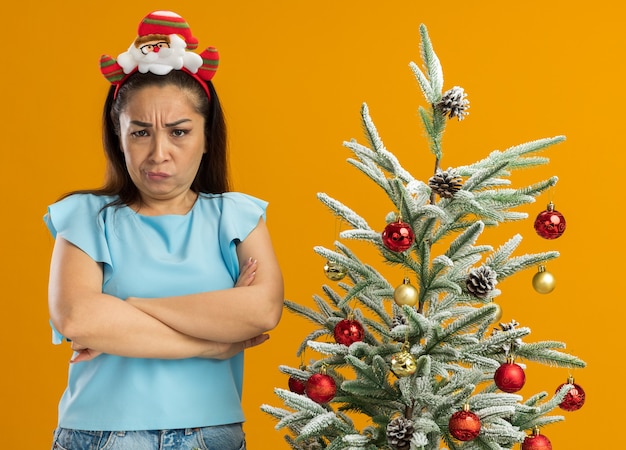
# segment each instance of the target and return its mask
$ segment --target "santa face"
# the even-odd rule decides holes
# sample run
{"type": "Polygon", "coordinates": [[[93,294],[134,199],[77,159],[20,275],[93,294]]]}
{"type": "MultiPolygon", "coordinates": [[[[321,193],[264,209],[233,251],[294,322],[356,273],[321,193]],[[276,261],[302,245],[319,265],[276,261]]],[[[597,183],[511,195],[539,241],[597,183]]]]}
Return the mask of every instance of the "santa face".
{"type": "Polygon", "coordinates": [[[123,69],[125,73],[129,73],[136,68],[142,73],[150,72],[155,74],[162,75],[169,73],[172,69],[179,70],[183,67],[188,53],[185,49],[186,45],[185,41],[178,36],[174,34],[169,36],[161,35],[156,35],[150,36],[150,39],[143,39],[138,42],[132,43],[127,52],[118,55],[118,62],[123,69]]]}
{"type": "Polygon", "coordinates": [[[185,53],[186,44],[181,38],[175,35],[171,35],[166,46],[165,41],[158,38],[141,45],[140,47],[134,47],[135,51],[134,56],[138,63],[138,70],[143,73],[150,72],[161,75],[169,73],[172,69],[179,70],[183,67],[183,60],[185,53]]]}

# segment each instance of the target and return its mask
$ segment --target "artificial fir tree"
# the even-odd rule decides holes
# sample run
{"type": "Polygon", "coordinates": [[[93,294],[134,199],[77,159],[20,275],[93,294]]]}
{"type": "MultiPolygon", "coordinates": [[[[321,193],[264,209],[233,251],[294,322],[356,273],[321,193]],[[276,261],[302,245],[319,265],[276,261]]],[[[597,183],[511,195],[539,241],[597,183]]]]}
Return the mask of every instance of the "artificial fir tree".
{"type": "Polygon", "coordinates": [[[524,400],[518,393],[525,381],[523,360],[569,368],[584,368],[585,362],[562,351],[564,344],[554,341],[530,343],[524,341],[531,329],[514,322],[499,323],[498,282],[522,270],[540,265],[558,256],[557,251],[512,256],[522,239],[518,234],[495,249],[476,242],[486,226],[525,219],[527,215],[511,209],[530,202],[557,182],[556,177],[514,190],[508,178],[512,170],[546,164],[549,160],[535,153],[564,139],[559,137],[534,141],[490,154],[479,162],[442,171],[442,136],[448,119],[463,120],[470,105],[462,88],[456,86],[443,93],[443,72],[424,25],[420,27],[422,68],[411,62],[411,68],[430,109],[418,109],[436,162],[433,175],[426,183],[414,178],[384,146],[364,104],[361,112],[368,146],[352,141],[344,144],[356,157],[348,161],[386,192],[395,209],[387,214],[384,230],[372,229],[365,219],[340,202],[323,193],[317,196],[334,214],[353,228],[340,232],[340,238],[367,241],[379,250],[383,260],[401,270],[405,281],[395,287],[374,267],[364,262],[343,242],[337,241],[334,249],[316,247],[314,251],[327,260],[326,274],[338,287],[323,286],[325,297],[314,295],[317,311],[288,300],[285,307],[315,323],[317,328],[304,338],[296,353],[302,357],[309,348],[320,358],[298,368],[283,365],[279,368],[289,379],[290,390],[278,388],[274,391],[288,409],[263,404],[262,409],[278,419],[277,428],[291,431],[285,438],[293,449],[439,449],[442,445],[451,449],[510,449],[519,443],[525,449],[550,449],[550,442],[538,429],[564,417],[547,414],[561,404],[581,406],[585,392],[571,378],[550,397],[545,391],[524,400]],[[362,429],[357,429],[353,414],[368,419],[362,429]]]}

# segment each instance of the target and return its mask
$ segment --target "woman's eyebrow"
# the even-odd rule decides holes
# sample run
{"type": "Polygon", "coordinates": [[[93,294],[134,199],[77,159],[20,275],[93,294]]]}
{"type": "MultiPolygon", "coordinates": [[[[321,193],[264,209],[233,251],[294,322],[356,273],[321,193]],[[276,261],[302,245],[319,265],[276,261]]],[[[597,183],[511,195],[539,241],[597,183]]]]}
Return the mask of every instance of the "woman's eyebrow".
{"type": "MultiPolygon", "coordinates": [[[[137,120],[131,120],[130,123],[137,126],[144,127],[148,128],[153,126],[152,123],[144,122],[137,120]]],[[[184,118],[171,123],[167,123],[163,126],[168,127],[174,127],[182,123],[190,121],[192,119],[184,118]]]]}
{"type": "Polygon", "coordinates": [[[152,127],[152,125],[151,123],[143,122],[136,120],[131,120],[130,123],[141,127],[152,127]]]}
{"type": "Polygon", "coordinates": [[[181,124],[182,123],[190,121],[192,119],[184,118],[177,121],[171,123],[167,123],[163,126],[168,127],[174,127],[181,124]]]}

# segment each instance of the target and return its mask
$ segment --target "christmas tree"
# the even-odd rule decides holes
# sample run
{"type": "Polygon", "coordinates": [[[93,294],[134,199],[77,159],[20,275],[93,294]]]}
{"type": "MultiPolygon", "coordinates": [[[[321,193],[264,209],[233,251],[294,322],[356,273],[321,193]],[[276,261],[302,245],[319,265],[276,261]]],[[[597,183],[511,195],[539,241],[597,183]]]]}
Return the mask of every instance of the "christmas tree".
{"type": "MultiPolygon", "coordinates": [[[[525,342],[532,330],[515,322],[499,323],[502,314],[496,300],[500,292],[497,283],[527,268],[540,267],[533,283],[537,291],[549,292],[552,283],[542,264],[560,255],[555,251],[513,256],[522,239],[518,234],[496,248],[476,243],[486,227],[527,218],[527,214],[512,209],[535,201],[535,197],[556,184],[557,176],[522,188],[510,188],[512,170],[547,164],[549,159],[536,153],[562,141],[564,137],[541,139],[490,153],[486,158],[466,166],[442,170],[442,136],[449,119],[464,120],[470,104],[463,89],[456,86],[444,92],[442,67],[433,49],[426,27],[420,26],[422,66],[409,64],[429,108],[419,107],[419,113],[435,163],[434,175],[426,182],[415,179],[384,146],[365,104],[360,111],[368,145],[353,140],[344,144],[355,156],[347,160],[385,192],[394,206],[382,231],[372,228],[364,218],[339,201],[321,192],[317,198],[350,229],[342,231],[334,249],[317,246],[314,251],[326,260],[326,276],[337,283],[336,288],[323,285],[324,296],[313,296],[317,310],[286,300],[287,309],[315,323],[315,329],[305,337],[296,352],[303,362],[307,349],[319,356],[298,367],[279,366],[288,379],[289,389],[275,388],[286,409],[264,404],[261,409],[278,419],[276,428],[289,430],[286,440],[293,449],[453,449],[511,449],[520,442],[523,450],[551,449],[549,439],[538,429],[564,418],[549,413],[557,407],[573,411],[584,404],[584,390],[571,378],[550,393],[542,392],[526,399],[516,393],[525,385],[525,361],[569,368],[585,367],[584,361],[563,351],[566,345],[557,341],[525,342]],[[394,286],[373,266],[362,261],[343,241],[365,241],[376,247],[385,263],[397,268],[404,282],[394,286]]],[[[535,230],[545,238],[558,237],[564,230],[564,217],[550,207],[545,213],[547,220],[536,220],[535,230]]]]}

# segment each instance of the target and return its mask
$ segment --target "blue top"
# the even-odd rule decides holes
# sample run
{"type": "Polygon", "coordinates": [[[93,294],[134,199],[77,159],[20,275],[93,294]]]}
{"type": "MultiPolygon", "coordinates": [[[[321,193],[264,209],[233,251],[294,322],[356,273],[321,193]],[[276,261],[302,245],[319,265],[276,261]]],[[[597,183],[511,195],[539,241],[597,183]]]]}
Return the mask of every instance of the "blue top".
{"type": "MultiPolygon", "coordinates": [[[[226,193],[221,195],[200,194],[191,211],[183,215],[142,216],[126,206],[101,208],[116,198],[86,194],[72,195],[50,206],[44,219],[53,237],[61,236],[82,250],[94,260],[103,264],[103,292],[122,299],[133,297],[151,298],[182,295],[234,287],[239,270],[235,244],[245,239],[265,214],[266,202],[241,193],[226,193]]],[[[92,360],[70,365],[68,385],[59,404],[59,426],[72,429],[117,431],[188,428],[236,423],[244,420],[241,403],[243,368],[243,352],[227,360],[214,360],[198,358],[172,360],[129,358],[103,354],[92,360]]]]}

